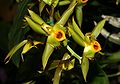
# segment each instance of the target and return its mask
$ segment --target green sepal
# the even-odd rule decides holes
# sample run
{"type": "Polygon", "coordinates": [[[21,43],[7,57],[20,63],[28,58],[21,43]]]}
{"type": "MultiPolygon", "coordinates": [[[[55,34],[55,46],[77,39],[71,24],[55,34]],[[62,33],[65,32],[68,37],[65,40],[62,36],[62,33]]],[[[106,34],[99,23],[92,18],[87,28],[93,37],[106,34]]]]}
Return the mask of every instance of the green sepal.
{"type": "Polygon", "coordinates": [[[79,44],[79,45],[84,47],[85,46],[85,42],[84,41],[75,31],[68,27],[70,33],[75,42],[79,44]]]}
{"type": "Polygon", "coordinates": [[[28,11],[33,21],[41,25],[44,24],[46,24],[40,16],[31,10],[28,9],[28,11]]]}
{"type": "Polygon", "coordinates": [[[74,69],[75,59],[69,60],[71,57],[68,53],[65,53],[62,59],[63,60],[65,60],[63,64],[62,65],[63,70],[71,70],[73,67],[74,69]]]}
{"type": "Polygon", "coordinates": [[[38,15],[34,12],[30,10],[28,10],[31,17],[33,21],[39,24],[43,30],[49,34],[50,34],[49,28],[50,29],[52,29],[52,27],[44,22],[41,17],[38,16],[40,15],[38,15]]]}
{"type": "Polygon", "coordinates": [[[75,32],[83,39],[84,39],[84,35],[76,23],[74,19],[74,17],[72,17],[72,24],[75,32]]]}
{"type": "Polygon", "coordinates": [[[88,58],[87,58],[83,55],[81,66],[83,76],[85,81],[86,81],[87,76],[89,68],[89,62],[88,58]]]}
{"type": "Polygon", "coordinates": [[[64,26],[72,13],[73,13],[75,7],[77,3],[76,4],[76,0],[73,0],[73,1],[69,6],[67,10],[65,11],[61,17],[61,18],[57,23],[64,26]]]}
{"type": "Polygon", "coordinates": [[[34,31],[37,33],[41,34],[48,35],[41,27],[40,25],[32,21],[29,17],[25,17],[26,20],[29,25],[32,29],[34,31]]]}
{"type": "Polygon", "coordinates": [[[29,40],[23,40],[23,41],[13,47],[7,55],[5,59],[4,60],[5,63],[8,63],[12,57],[16,52],[18,50],[25,45],[28,41],[29,40]]]}
{"type": "Polygon", "coordinates": [[[53,80],[53,84],[59,84],[60,79],[62,71],[62,64],[59,64],[59,65],[56,70],[54,76],[53,80]]]}
{"type": "Polygon", "coordinates": [[[22,53],[20,54],[24,54],[30,50],[33,46],[32,47],[32,42],[28,41],[23,48],[22,53]]]}
{"type": "Polygon", "coordinates": [[[41,14],[46,4],[45,3],[43,0],[42,1],[40,0],[39,5],[39,12],[41,17],[41,14]]]}
{"type": "Polygon", "coordinates": [[[83,14],[82,9],[83,5],[77,5],[75,9],[76,15],[76,19],[79,26],[81,28],[83,18],[83,14]]]}
{"type": "Polygon", "coordinates": [[[42,57],[42,60],[43,70],[45,70],[47,63],[49,59],[49,57],[50,57],[54,50],[54,48],[51,44],[47,43],[46,44],[42,57]]]}
{"type": "Polygon", "coordinates": [[[48,70],[51,70],[57,68],[61,60],[54,60],[50,65],[48,70]]]}
{"type": "Polygon", "coordinates": [[[91,34],[93,36],[95,37],[93,38],[97,38],[101,31],[106,21],[106,19],[101,20],[97,25],[96,25],[91,34]]]}

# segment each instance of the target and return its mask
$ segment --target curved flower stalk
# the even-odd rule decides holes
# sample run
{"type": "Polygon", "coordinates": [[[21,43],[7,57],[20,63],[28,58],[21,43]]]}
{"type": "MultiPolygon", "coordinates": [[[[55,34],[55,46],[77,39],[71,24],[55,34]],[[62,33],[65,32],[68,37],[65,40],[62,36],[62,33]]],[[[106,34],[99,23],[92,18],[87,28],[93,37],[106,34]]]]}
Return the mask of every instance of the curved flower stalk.
{"type": "Polygon", "coordinates": [[[81,67],[83,75],[83,76],[86,82],[86,79],[89,68],[89,60],[95,59],[94,58],[95,53],[100,51],[101,49],[101,47],[98,41],[96,41],[96,39],[100,33],[102,28],[103,28],[103,27],[105,23],[106,19],[104,19],[98,23],[95,27],[92,32],[88,33],[87,33],[84,35],[76,23],[73,17],[72,20],[72,24],[67,25],[70,26],[68,28],[71,35],[75,42],[79,44],[80,46],[84,47],[84,49],[82,59],[81,67]]]}
{"type": "Polygon", "coordinates": [[[30,10],[28,10],[30,15],[30,17],[26,16],[25,18],[27,22],[32,29],[34,31],[40,34],[42,34],[48,36],[46,43],[46,45],[43,53],[42,60],[43,69],[45,69],[46,66],[49,58],[56,47],[60,46],[61,41],[62,42],[67,45],[67,42],[65,34],[66,30],[66,28],[64,26],[68,19],[72,13],[74,9],[74,7],[75,7],[77,3],[76,0],[73,0],[73,1],[68,8],[63,14],[61,18],[57,23],[52,26],[49,25],[44,22],[41,17],[34,12],[30,10]]]}

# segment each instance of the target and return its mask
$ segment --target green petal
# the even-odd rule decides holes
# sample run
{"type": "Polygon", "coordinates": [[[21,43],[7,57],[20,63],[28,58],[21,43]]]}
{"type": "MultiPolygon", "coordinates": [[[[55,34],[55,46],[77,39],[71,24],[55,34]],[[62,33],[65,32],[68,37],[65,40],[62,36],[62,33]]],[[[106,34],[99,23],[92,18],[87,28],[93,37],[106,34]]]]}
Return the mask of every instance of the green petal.
{"type": "Polygon", "coordinates": [[[83,5],[79,5],[77,6],[76,7],[76,11],[75,9],[76,13],[76,19],[79,26],[80,27],[81,27],[83,18],[83,14],[82,9],[83,5]]]}
{"type": "Polygon", "coordinates": [[[46,66],[49,59],[49,58],[53,52],[54,51],[54,47],[52,46],[50,45],[52,44],[47,43],[44,50],[42,57],[42,61],[43,69],[44,70],[46,66]]]}
{"type": "Polygon", "coordinates": [[[47,70],[51,70],[57,68],[61,60],[54,60],[50,65],[49,69],[47,70]]]}
{"type": "Polygon", "coordinates": [[[70,28],[68,26],[69,31],[72,36],[72,37],[76,43],[80,44],[79,45],[84,47],[85,45],[84,40],[74,31],[70,28]]]}
{"type": "Polygon", "coordinates": [[[84,39],[84,35],[76,23],[74,19],[74,18],[73,16],[72,21],[73,27],[76,33],[77,31],[78,35],[80,35],[81,38],[84,39]]]}
{"type": "Polygon", "coordinates": [[[74,9],[74,8],[76,5],[76,0],[73,0],[73,1],[70,5],[68,9],[64,12],[61,18],[58,22],[58,24],[63,25],[64,26],[67,21],[72,13],[73,13],[74,9]]]}
{"type": "Polygon", "coordinates": [[[28,11],[32,19],[32,20],[41,25],[44,24],[46,24],[42,19],[41,17],[31,10],[28,9],[28,11]]]}
{"type": "Polygon", "coordinates": [[[63,60],[67,60],[65,61],[64,62],[62,66],[63,70],[71,70],[73,67],[74,69],[75,59],[69,60],[71,57],[68,53],[65,53],[62,59],[63,60]]]}
{"type": "Polygon", "coordinates": [[[91,34],[93,36],[96,38],[97,38],[101,31],[106,21],[106,19],[101,20],[97,25],[96,25],[91,34]]]}
{"type": "Polygon", "coordinates": [[[23,48],[22,53],[23,54],[24,54],[29,51],[32,47],[32,43],[29,41],[28,41],[23,48]]]}
{"type": "Polygon", "coordinates": [[[34,12],[30,10],[28,10],[31,17],[33,21],[34,21],[40,25],[43,29],[45,31],[49,34],[50,34],[49,28],[50,29],[52,29],[52,27],[47,24],[43,21],[41,17],[40,17],[34,12]]]}
{"type": "Polygon", "coordinates": [[[81,65],[82,73],[85,81],[86,81],[87,73],[88,75],[89,66],[89,62],[88,57],[87,59],[84,55],[82,61],[81,65]]]}
{"type": "Polygon", "coordinates": [[[21,48],[23,46],[28,42],[28,40],[24,40],[12,48],[8,54],[7,55],[4,61],[6,62],[4,63],[8,63],[17,50],[21,48]]]}

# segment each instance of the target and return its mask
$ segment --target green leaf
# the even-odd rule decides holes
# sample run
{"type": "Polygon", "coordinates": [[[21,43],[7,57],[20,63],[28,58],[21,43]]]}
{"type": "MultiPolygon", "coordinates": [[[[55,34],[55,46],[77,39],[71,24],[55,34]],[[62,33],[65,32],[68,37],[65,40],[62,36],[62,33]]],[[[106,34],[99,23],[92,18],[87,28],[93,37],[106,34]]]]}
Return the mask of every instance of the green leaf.
{"type": "Polygon", "coordinates": [[[62,66],[60,65],[59,65],[55,72],[53,80],[53,84],[59,84],[60,79],[62,70],[62,66]]]}
{"type": "Polygon", "coordinates": [[[109,84],[109,80],[105,72],[101,69],[100,65],[96,62],[94,62],[90,64],[89,75],[88,73],[88,78],[89,82],[88,80],[89,84],[109,84]]]}
{"type": "Polygon", "coordinates": [[[101,31],[106,21],[106,19],[101,20],[97,25],[96,25],[91,34],[93,36],[96,38],[97,38],[101,31]]]}
{"type": "Polygon", "coordinates": [[[75,9],[76,15],[76,19],[79,26],[80,27],[81,27],[83,18],[83,14],[82,9],[83,5],[77,5],[75,9]]]}
{"type": "Polygon", "coordinates": [[[120,62],[120,51],[112,53],[109,55],[108,55],[106,59],[99,62],[102,64],[104,64],[113,63],[120,62]]]}
{"type": "Polygon", "coordinates": [[[72,21],[73,27],[76,33],[83,39],[84,39],[84,35],[76,23],[74,19],[74,18],[73,16],[72,21]]]}
{"type": "Polygon", "coordinates": [[[27,42],[27,40],[24,40],[17,45],[13,47],[7,55],[4,61],[6,62],[4,63],[8,63],[12,57],[16,52],[16,51],[26,44],[27,42]]]}
{"type": "Polygon", "coordinates": [[[47,64],[49,57],[50,57],[54,50],[54,48],[51,44],[47,43],[44,50],[42,57],[42,61],[43,69],[44,70],[47,64]]]}
{"type": "Polygon", "coordinates": [[[72,36],[72,37],[76,43],[80,44],[79,45],[84,47],[85,45],[84,40],[74,31],[70,28],[68,26],[69,31],[72,36]]]}
{"type": "Polygon", "coordinates": [[[87,58],[84,56],[83,55],[81,66],[83,76],[85,81],[88,81],[86,80],[89,68],[89,62],[88,58],[87,58]]]}
{"type": "Polygon", "coordinates": [[[111,63],[113,63],[120,62],[120,51],[113,53],[109,56],[108,55],[107,60],[111,63]]]}

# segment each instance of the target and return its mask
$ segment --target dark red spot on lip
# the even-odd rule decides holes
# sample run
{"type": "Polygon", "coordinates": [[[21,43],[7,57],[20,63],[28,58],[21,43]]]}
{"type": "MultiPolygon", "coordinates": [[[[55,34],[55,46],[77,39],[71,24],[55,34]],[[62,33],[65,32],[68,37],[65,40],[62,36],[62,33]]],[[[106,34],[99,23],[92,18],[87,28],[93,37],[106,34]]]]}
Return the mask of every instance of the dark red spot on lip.
{"type": "Polygon", "coordinates": [[[61,39],[63,35],[61,32],[58,32],[56,36],[56,38],[61,39]]]}
{"type": "Polygon", "coordinates": [[[95,44],[93,45],[95,50],[98,50],[98,46],[99,45],[95,44]]]}

